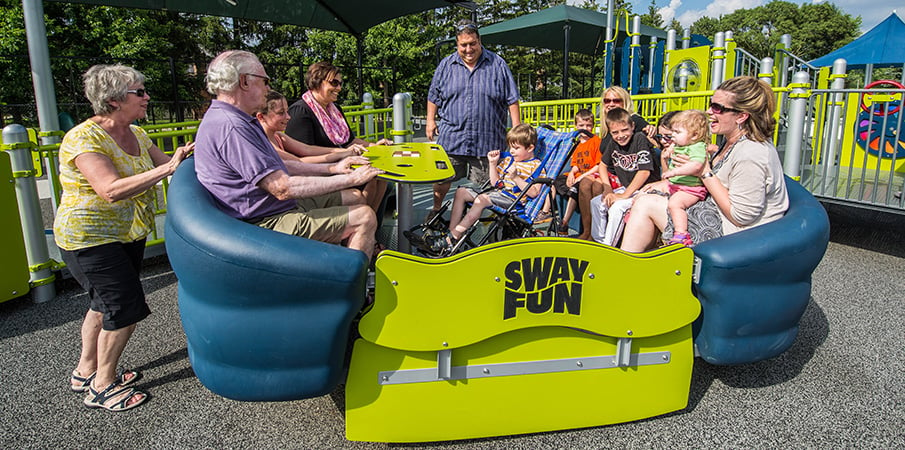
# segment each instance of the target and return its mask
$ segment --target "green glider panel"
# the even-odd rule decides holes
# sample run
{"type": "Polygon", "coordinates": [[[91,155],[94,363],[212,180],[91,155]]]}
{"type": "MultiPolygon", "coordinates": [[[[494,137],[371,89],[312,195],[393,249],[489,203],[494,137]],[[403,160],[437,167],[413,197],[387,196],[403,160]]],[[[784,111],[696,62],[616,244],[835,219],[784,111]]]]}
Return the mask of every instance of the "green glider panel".
{"type": "Polygon", "coordinates": [[[432,260],[386,251],[377,260],[376,302],[360,321],[361,338],[355,342],[346,389],[346,435],[351,441],[418,442],[485,437],[594,426],[636,420],[682,409],[687,405],[693,361],[691,324],[700,312],[700,304],[691,294],[692,250],[675,246],[636,256],[593,243],[561,238],[538,238],[499,242],[444,259],[432,260]]]}

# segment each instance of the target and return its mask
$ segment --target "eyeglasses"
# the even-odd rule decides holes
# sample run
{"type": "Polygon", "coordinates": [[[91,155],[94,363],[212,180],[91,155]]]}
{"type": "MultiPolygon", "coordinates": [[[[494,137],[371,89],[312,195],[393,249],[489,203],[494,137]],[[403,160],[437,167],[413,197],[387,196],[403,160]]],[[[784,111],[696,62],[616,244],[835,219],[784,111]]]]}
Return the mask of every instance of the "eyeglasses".
{"type": "Polygon", "coordinates": [[[463,31],[467,29],[477,30],[477,26],[473,23],[466,23],[458,25],[457,24],[456,31],[459,32],[463,31]]]}
{"type": "Polygon", "coordinates": [[[333,80],[328,80],[328,82],[331,86],[336,87],[340,87],[343,85],[343,81],[339,79],[331,79],[333,80]]]}
{"type": "Polygon", "coordinates": [[[742,113],[742,111],[737,109],[728,107],[718,103],[710,102],[709,108],[713,113],[718,114],[722,114],[726,112],[742,113]]]}
{"type": "Polygon", "coordinates": [[[146,94],[150,96],[149,90],[145,88],[140,88],[142,89],[138,89],[128,90],[125,92],[133,94],[141,98],[143,98],[146,94]]]}
{"type": "Polygon", "coordinates": [[[270,87],[270,84],[271,80],[269,77],[252,73],[246,73],[243,75],[250,76],[262,79],[265,86],[270,87]]]}
{"type": "Polygon", "coordinates": [[[669,141],[673,140],[673,135],[665,134],[656,134],[654,137],[658,140],[669,140],[669,141]]]}
{"type": "Polygon", "coordinates": [[[603,101],[604,104],[622,104],[623,100],[620,98],[604,98],[603,101]]]}

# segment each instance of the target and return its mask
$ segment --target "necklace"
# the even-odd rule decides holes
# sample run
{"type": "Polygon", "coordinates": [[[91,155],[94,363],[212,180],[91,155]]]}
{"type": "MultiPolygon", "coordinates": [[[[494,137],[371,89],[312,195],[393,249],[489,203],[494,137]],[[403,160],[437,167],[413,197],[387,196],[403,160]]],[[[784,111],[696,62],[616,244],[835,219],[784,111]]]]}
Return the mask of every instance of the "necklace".
{"type": "Polygon", "coordinates": [[[731,144],[726,144],[715,156],[713,160],[711,170],[716,173],[724,163],[729,156],[732,151],[739,142],[746,140],[746,134],[741,134],[737,140],[731,144]],[[725,152],[723,151],[725,148],[725,152]]]}

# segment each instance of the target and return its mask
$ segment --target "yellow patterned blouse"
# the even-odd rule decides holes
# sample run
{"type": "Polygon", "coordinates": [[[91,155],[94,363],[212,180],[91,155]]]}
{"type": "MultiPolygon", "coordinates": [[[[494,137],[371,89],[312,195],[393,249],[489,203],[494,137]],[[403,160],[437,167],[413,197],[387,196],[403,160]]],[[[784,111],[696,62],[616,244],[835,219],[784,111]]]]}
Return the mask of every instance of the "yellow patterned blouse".
{"type": "Polygon", "coordinates": [[[65,250],[73,250],[115,242],[129,243],[146,237],[151,231],[154,222],[154,210],[155,188],[133,197],[110,203],[97,194],[75,164],[75,160],[78,155],[91,152],[103,154],[110,158],[120,177],[128,177],[155,168],[147,149],[153,144],[143,129],[134,125],[129,126],[139,142],[140,156],[133,156],[124,152],[100,125],[89,119],[73,128],[64,136],[59,152],[62,195],[54,224],[55,241],[59,247],[65,250]]]}

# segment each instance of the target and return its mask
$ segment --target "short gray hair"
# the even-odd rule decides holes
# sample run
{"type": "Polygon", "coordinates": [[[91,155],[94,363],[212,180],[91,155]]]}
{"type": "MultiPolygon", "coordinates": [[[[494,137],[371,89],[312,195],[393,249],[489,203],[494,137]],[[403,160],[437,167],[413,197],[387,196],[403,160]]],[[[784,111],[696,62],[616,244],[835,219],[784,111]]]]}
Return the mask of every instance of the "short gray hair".
{"type": "Polygon", "coordinates": [[[83,76],[85,96],[89,101],[96,115],[107,115],[118,109],[109,103],[111,101],[125,101],[130,86],[136,84],[144,84],[146,77],[134,68],[122,65],[116,64],[114,65],[95,65],[89,68],[83,76]]]}
{"type": "Polygon", "coordinates": [[[233,91],[237,88],[241,74],[253,71],[257,65],[261,64],[257,56],[250,52],[239,50],[229,50],[221,53],[211,61],[205,78],[208,92],[215,96],[222,92],[229,92],[233,91]]]}

